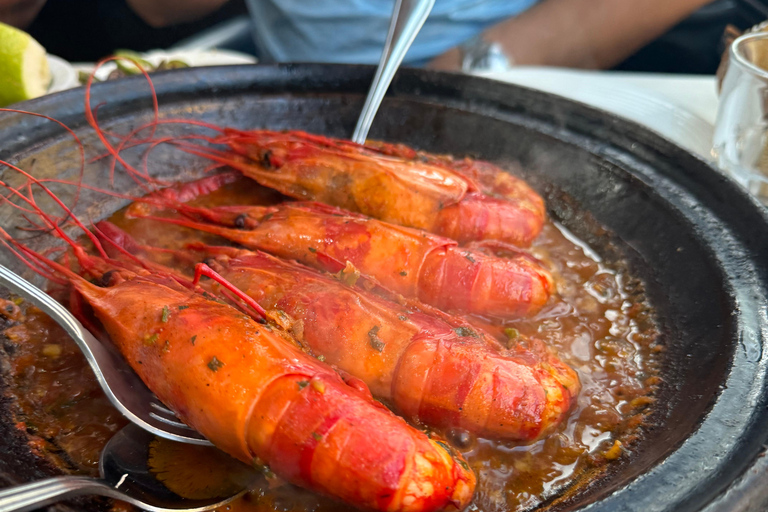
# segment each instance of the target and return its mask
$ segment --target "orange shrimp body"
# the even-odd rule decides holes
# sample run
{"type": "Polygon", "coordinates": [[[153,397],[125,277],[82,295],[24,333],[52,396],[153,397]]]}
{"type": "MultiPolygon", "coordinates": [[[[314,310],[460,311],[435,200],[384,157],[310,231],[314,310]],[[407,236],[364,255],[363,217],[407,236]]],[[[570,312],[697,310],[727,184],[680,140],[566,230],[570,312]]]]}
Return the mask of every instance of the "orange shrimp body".
{"type": "Polygon", "coordinates": [[[221,137],[211,139],[215,144],[226,144],[231,151],[223,151],[202,147],[187,147],[188,151],[231,166],[263,185],[297,199],[318,201],[396,224],[421,229],[452,238],[462,243],[490,238],[526,247],[540,233],[545,217],[542,200],[532,189],[519,180],[528,193],[517,197],[489,197],[470,179],[438,158],[408,159],[394,151],[388,152],[342,140],[322,137],[298,131],[278,132],[265,130],[243,131],[226,129],[221,137]]]}
{"type": "MultiPolygon", "coordinates": [[[[385,286],[405,296],[415,298],[444,310],[478,314],[501,318],[517,318],[535,313],[546,303],[554,288],[552,277],[536,260],[523,253],[507,258],[501,258],[470,248],[460,248],[455,241],[424,232],[390,224],[316,203],[284,203],[275,207],[252,207],[213,209],[179,208],[184,212],[206,217],[215,223],[203,223],[179,220],[173,222],[217,234],[250,248],[263,250],[284,258],[297,260],[311,266],[327,269],[329,260],[342,265],[349,261],[363,273],[373,276],[385,286]],[[241,227],[236,230],[219,224],[241,227]]],[[[142,217],[141,208],[133,208],[130,214],[142,217]]]]}
{"type": "MultiPolygon", "coordinates": [[[[430,512],[468,506],[477,480],[459,453],[413,428],[372,399],[369,389],[361,383],[346,384],[331,368],[303,352],[294,338],[276,326],[258,323],[245,313],[207,294],[175,272],[147,264],[126,250],[127,262],[110,258],[99,240],[50,189],[19,168],[7,164],[45,192],[87,236],[100,256],[92,256],[60,226],[57,219],[39,208],[30,184],[27,195],[0,182],[9,195],[24,203],[24,207],[9,201],[12,206],[36,213],[45,227],[69,245],[84,275],[94,278],[92,282],[20,243],[0,227],[0,244],[34,271],[60,284],[71,283],[78,301],[88,304],[110,338],[142,380],[176,415],[224,451],[249,464],[268,464],[276,474],[295,484],[323,493],[361,508],[381,511],[430,512]]],[[[266,311],[202,263],[195,272],[213,277],[232,294],[263,316],[266,311]]],[[[130,242],[127,236],[112,247],[130,242]]]]}
{"type": "Polygon", "coordinates": [[[102,289],[83,280],[74,280],[73,284],[93,308],[98,319],[131,365],[157,396],[187,422],[227,453],[247,463],[265,463],[280,476],[293,483],[363,508],[385,511],[434,511],[452,507],[460,509],[469,504],[476,479],[463,461],[445,447],[405,423],[363,393],[345,384],[331,369],[298,349],[293,340],[279,329],[257,323],[230,306],[200,296],[165,278],[121,272],[111,274],[111,285],[102,289]]]}
{"type": "Polygon", "coordinates": [[[459,427],[482,437],[519,441],[532,441],[551,431],[565,416],[580,386],[576,374],[541,344],[536,355],[526,346],[533,341],[518,344],[509,352],[480,330],[468,327],[459,320],[443,319],[411,305],[400,305],[301,266],[261,253],[239,252],[235,258],[223,257],[212,263],[219,273],[266,309],[274,311],[299,341],[331,363],[365,382],[375,396],[387,400],[408,417],[434,427],[459,427]]]}
{"type": "Polygon", "coordinates": [[[398,157],[406,160],[426,162],[433,165],[444,167],[460,174],[469,180],[473,188],[490,195],[524,203],[526,207],[543,218],[546,213],[544,200],[524,181],[508,173],[490,162],[468,158],[458,159],[448,155],[437,155],[415,150],[402,144],[396,144],[377,141],[368,141],[364,147],[369,152],[398,157]]]}
{"type": "Polygon", "coordinates": [[[546,215],[546,208],[543,198],[532,189],[528,184],[489,162],[467,158],[455,159],[449,156],[437,155],[414,150],[402,144],[393,144],[376,141],[368,141],[365,147],[369,152],[398,157],[415,162],[424,162],[451,170],[467,179],[470,185],[470,192],[460,203],[446,207],[440,216],[441,226],[438,231],[443,235],[463,242],[484,239],[505,240],[504,233],[518,233],[517,239],[507,241],[520,246],[527,246],[541,231],[546,215]],[[518,208],[510,210],[505,203],[513,203],[518,208]],[[475,233],[468,236],[462,234],[466,230],[475,233]],[[478,190],[481,194],[471,193],[478,190]]]}

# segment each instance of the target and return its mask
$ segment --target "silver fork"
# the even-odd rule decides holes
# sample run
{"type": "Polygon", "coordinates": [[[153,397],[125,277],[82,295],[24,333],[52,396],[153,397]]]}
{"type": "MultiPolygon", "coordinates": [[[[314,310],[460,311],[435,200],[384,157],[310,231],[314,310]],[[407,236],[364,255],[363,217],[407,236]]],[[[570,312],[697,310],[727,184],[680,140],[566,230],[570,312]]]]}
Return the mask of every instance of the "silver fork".
{"type": "Polygon", "coordinates": [[[179,420],[172,411],[165,407],[118,353],[113,347],[106,346],[100,342],[65,308],[46,293],[0,264],[0,283],[12,291],[28,300],[44,312],[65,329],[78,345],[96,376],[98,382],[110,401],[124,416],[137,425],[158,436],[176,441],[200,445],[212,445],[200,434],[179,420]]]}
{"type": "Polygon", "coordinates": [[[387,90],[396,72],[419,31],[428,17],[436,0],[396,0],[390,22],[389,30],[378,66],[370,89],[351,140],[359,144],[364,144],[372,123],[387,90]]]}

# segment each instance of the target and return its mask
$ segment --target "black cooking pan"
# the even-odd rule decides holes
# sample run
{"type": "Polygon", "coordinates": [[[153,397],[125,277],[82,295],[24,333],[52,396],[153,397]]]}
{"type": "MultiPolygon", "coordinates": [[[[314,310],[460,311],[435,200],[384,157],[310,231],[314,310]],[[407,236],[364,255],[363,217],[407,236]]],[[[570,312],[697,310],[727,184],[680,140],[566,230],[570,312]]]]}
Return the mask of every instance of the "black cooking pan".
{"type": "MultiPolygon", "coordinates": [[[[631,457],[616,464],[603,476],[578,488],[566,497],[542,506],[551,510],[630,511],[748,511],[768,509],[768,463],[763,455],[768,439],[768,383],[766,376],[768,221],[765,210],[710,165],[646,129],[612,115],[547,94],[483,79],[417,70],[400,71],[369,135],[373,138],[402,142],[430,151],[481,156],[509,167],[521,165],[523,176],[546,197],[551,214],[610,261],[624,260],[645,283],[650,300],[656,307],[667,354],[653,424],[631,457]]],[[[203,68],[161,73],[154,78],[163,115],[201,119],[237,127],[293,128],[342,137],[350,136],[373,72],[372,67],[297,65],[203,68]]],[[[37,118],[8,114],[0,116],[0,158],[10,159],[40,174],[73,177],[77,153],[67,135],[57,126],[37,118]]],[[[151,119],[149,93],[141,77],[95,85],[93,104],[105,103],[97,112],[103,126],[124,132],[151,119]]],[[[22,107],[55,117],[76,129],[90,148],[98,145],[83,116],[83,91],[79,89],[29,102],[22,107]]],[[[0,466],[7,476],[22,480],[44,472],[17,438],[5,434],[13,429],[0,417],[0,444],[5,444],[0,466]]],[[[192,177],[203,172],[203,163],[161,150],[153,156],[154,169],[163,175],[192,177]]],[[[77,210],[96,219],[107,215],[123,204],[84,193],[77,210]]],[[[88,182],[106,184],[106,161],[88,168],[88,182]]],[[[17,213],[0,204],[0,226],[15,226],[17,213]]],[[[2,254],[0,261],[21,272],[25,270],[2,254]]],[[[132,181],[119,185],[130,191],[132,181]]],[[[17,178],[5,171],[8,182],[17,178]]]]}

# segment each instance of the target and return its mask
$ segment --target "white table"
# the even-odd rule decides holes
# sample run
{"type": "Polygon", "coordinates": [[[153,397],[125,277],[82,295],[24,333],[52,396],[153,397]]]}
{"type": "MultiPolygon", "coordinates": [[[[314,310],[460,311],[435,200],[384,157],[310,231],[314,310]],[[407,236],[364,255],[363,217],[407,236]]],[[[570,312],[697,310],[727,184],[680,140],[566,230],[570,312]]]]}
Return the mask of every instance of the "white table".
{"type": "Polygon", "coordinates": [[[716,81],[714,76],[658,74],[575,70],[559,68],[531,67],[517,67],[507,72],[486,74],[485,77],[512,83],[552,93],[612,112],[644,125],[663,136],[700,155],[709,158],[717,109],[716,81]]]}

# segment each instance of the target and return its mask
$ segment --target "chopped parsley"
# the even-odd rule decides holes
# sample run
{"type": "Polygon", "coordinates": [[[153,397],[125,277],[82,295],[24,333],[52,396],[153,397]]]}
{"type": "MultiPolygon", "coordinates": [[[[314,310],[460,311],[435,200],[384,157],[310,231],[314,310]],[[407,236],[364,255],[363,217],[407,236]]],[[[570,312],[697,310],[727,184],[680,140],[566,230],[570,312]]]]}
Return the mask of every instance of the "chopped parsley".
{"type": "Polygon", "coordinates": [[[398,273],[402,276],[407,276],[407,271],[400,271],[400,273],[398,273]]]}
{"type": "Polygon", "coordinates": [[[465,253],[464,256],[466,259],[472,263],[474,263],[476,262],[474,258],[472,257],[470,253],[465,253]]]}
{"type": "Polygon", "coordinates": [[[163,306],[161,318],[162,323],[167,323],[170,315],[170,311],[168,307],[169,306],[163,306]]]}
{"type": "Polygon", "coordinates": [[[377,324],[368,332],[369,342],[372,348],[378,352],[382,352],[385,346],[385,344],[378,335],[378,330],[379,332],[380,328],[377,324]]]}
{"type": "Polygon", "coordinates": [[[402,321],[404,321],[408,320],[407,316],[403,315],[398,315],[398,319],[402,321]]]}
{"type": "Polygon", "coordinates": [[[351,287],[355,286],[360,276],[360,272],[350,263],[352,262],[347,261],[345,268],[340,271],[336,276],[341,282],[351,287]]]}
{"type": "Polygon", "coordinates": [[[477,338],[478,334],[473,330],[469,328],[465,327],[459,327],[453,329],[456,334],[462,337],[473,337],[477,338]]]}
{"type": "Polygon", "coordinates": [[[190,306],[186,305],[180,305],[182,306],[178,306],[178,310],[180,310],[180,311],[188,308],[190,306]]]}
{"type": "Polygon", "coordinates": [[[308,249],[311,253],[315,253],[318,251],[315,248],[311,247],[309,247],[308,249]]]}
{"type": "Polygon", "coordinates": [[[192,345],[194,345],[197,337],[197,335],[193,335],[190,340],[192,345]]]}
{"type": "Polygon", "coordinates": [[[207,365],[210,370],[214,372],[216,372],[225,365],[224,364],[224,363],[219,360],[216,356],[213,356],[211,360],[209,361],[207,365]]]}
{"type": "Polygon", "coordinates": [[[148,346],[151,346],[155,344],[158,338],[159,337],[157,333],[156,333],[146,337],[145,336],[144,344],[148,346]]]}
{"type": "Polygon", "coordinates": [[[444,442],[440,440],[434,440],[436,444],[437,444],[445,450],[449,455],[453,457],[454,453],[450,446],[449,446],[444,442]]]}
{"type": "Polygon", "coordinates": [[[322,438],[322,436],[316,432],[314,432],[313,431],[312,436],[316,441],[320,441],[322,438]]]}
{"type": "Polygon", "coordinates": [[[297,384],[299,389],[302,389],[306,387],[309,383],[309,381],[299,381],[297,384]]]}

